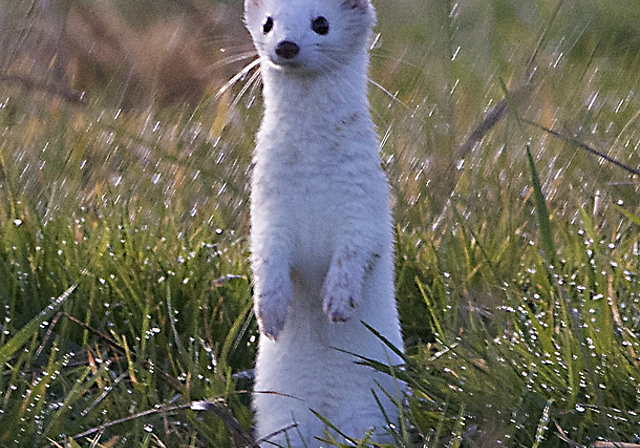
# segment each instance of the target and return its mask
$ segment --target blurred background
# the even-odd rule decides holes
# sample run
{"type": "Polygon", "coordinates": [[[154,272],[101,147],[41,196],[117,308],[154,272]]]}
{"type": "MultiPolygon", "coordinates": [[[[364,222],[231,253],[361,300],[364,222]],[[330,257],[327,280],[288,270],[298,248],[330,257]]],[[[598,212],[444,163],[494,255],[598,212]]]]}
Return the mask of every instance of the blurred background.
{"type": "Polygon", "coordinates": [[[6,1],[2,3],[2,65],[4,80],[35,89],[40,88],[61,96],[68,101],[83,102],[82,93],[94,96],[111,97],[113,107],[142,109],[155,103],[164,106],[185,102],[192,105],[199,103],[207,92],[220,87],[238,69],[231,64],[214,65],[222,59],[227,51],[237,49],[237,43],[247,41],[240,19],[241,7],[239,3],[209,2],[205,0],[151,1],[105,1],[45,0],[41,1],[6,1]]]}
{"type": "MultiPolygon", "coordinates": [[[[5,132],[6,163],[17,164],[18,188],[44,208],[52,193],[85,203],[107,187],[131,191],[144,190],[151,203],[176,202],[172,195],[181,188],[186,210],[195,210],[215,198],[227,225],[239,225],[252,140],[261,113],[258,78],[254,71],[240,72],[254,57],[248,34],[242,27],[242,1],[177,0],[137,1],[109,0],[0,0],[0,88],[3,96],[0,118],[6,124],[20,123],[5,132]]],[[[502,141],[484,152],[473,132],[477,127],[483,137],[482,120],[504,96],[503,85],[513,93],[512,103],[523,118],[587,143],[637,168],[637,128],[631,119],[638,109],[636,95],[640,48],[640,6],[637,1],[467,0],[399,0],[376,3],[379,20],[372,52],[371,97],[374,116],[384,140],[385,165],[402,206],[397,210],[402,222],[421,224],[426,215],[442,209],[458,183],[460,193],[477,190],[469,184],[465,189],[452,166],[462,167],[463,159],[478,172],[497,169],[487,161],[488,150],[494,158],[511,138],[521,142],[509,151],[511,171],[524,156],[523,142],[531,138],[535,155],[543,159],[543,178],[552,198],[572,166],[564,190],[578,184],[595,194],[594,174],[618,185],[613,191],[627,198],[635,194],[638,185],[625,185],[625,171],[604,172],[598,168],[604,160],[574,149],[549,150],[564,143],[539,129],[514,130],[514,114],[499,114],[502,141]]]]}

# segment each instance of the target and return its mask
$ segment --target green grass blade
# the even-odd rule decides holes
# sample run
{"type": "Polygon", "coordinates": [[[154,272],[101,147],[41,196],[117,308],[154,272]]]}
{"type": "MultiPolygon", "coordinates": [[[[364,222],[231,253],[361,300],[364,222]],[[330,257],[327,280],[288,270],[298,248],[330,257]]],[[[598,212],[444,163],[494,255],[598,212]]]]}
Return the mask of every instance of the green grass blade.
{"type": "Polygon", "coordinates": [[[246,321],[250,316],[249,315],[253,307],[253,303],[249,300],[245,307],[236,319],[230,329],[228,334],[223,343],[218,360],[219,366],[221,368],[226,368],[228,364],[229,355],[232,349],[236,344],[238,335],[246,321]]]}
{"type": "Polygon", "coordinates": [[[534,193],[534,200],[542,244],[547,259],[550,263],[555,264],[555,260],[557,255],[555,243],[554,242],[552,228],[549,213],[541,186],[538,174],[530,149],[529,144],[527,144],[526,151],[530,169],[534,193]]]}
{"type": "Polygon", "coordinates": [[[418,287],[421,295],[424,301],[427,306],[432,322],[431,322],[434,331],[439,338],[446,343],[447,341],[447,336],[443,327],[440,320],[436,314],[434,305],[429,298],[424,286],[417,278],[415,280],[418,287]]]}
{"type": "MultiPolygon", "coordinates": [[[[534,200],[542,244],[548,262],[555,265],[555,262],[557,254],[553,236],[549,213],[542,189],[539,177],[530,148],[530,145],[527,141],[526,148],[526,153],[533,186],[534,200]]],[[[500,79],[501,87],[505,95],[506,100],[522,134],[525,135],[519,115],[517,114],[515,106],[504,81],[500,79]]]]}
{"type": "Polygon", "coordinates": [[[536,432],[535,438],[535,442],[532,448],[538,448],[545,439],[545,434],[549,429],[548,425],[551,417],[549,417],[553,400],[548,400],[546,405],[540,418],[536,432]]]}
{"type": "MultiPolygon", "coordinates": [[[[338,428],[330,422],[318,412],[312,409],[309,409],[317,418],[323,422],[325,426],[336,432],[339,436],[343,437],[346,441],[354,446],[359,446],[358,442],[344,433],[338,428]]],[[[323,439],[323,442],[328,443],[326,444],[337,446],[337,445],[334,441],[330,440],[323,439]]]]}
{"type": "Polygon", "coordinates": [[[456,420],[455,427],[453,433],[453,437],[449,445],[452,448],[460,448],[463,437],[464,426],[465,416],[465,408],[464,403],[461,407],[456,420]]]}
{"type": "Polygon", "coordinates": [[[640,216],[635,215],[622,207],[618,205],[614,207],[628,219],[635,224],[639,226],[640,226],[640,216]]]}
{"type": "Polygon", "coordinates": [[[77,285],[73,285],[57,298],[26,325],[12,338],[4,345],[0,349],[0,365],[4,365],[10,357],[28,341],[38,329],[43,322],[52,317],[55,313],[71,294],[76,289],[77,285]]]}
{"type": "Polygon", "coordinates": [[[91,367],[85,367],[77,380],[65,397],[63,404],[53,415],[51,420],[45,429],[43,433],[44,436],[48,436],[55,432],[56,427],[64,418],[67,413],[73,406],[79,398],[86,394],[102,376],[104,369],[101,370],[99,374],[91,375],[91,367]]]}

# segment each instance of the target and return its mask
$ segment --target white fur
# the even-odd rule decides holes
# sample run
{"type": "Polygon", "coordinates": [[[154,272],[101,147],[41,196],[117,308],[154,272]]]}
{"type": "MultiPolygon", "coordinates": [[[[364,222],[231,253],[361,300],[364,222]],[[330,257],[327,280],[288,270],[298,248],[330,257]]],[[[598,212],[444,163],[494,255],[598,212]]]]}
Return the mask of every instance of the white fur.
{"type": "Polygon", "coordinates": [[[261,331],[257,363],[254,402],[256,413],[256,438],[262,438],[296,422],[297,428],[273,437],[269,441],[292,446],[320,446],[314,437],[322,437],[326,428],[310,410],[316,411],[350,437],[362,438],[371,427],[377,440],[389,440],[382,435],[387,422],[373,396],[374,390],[392,421],[397,419],[397,410],[377,384],[396,397],[402,387],[390,377],[355,363],[358,359],[352,353],[387,363],[399,363],[399,359],[361,323],[366,322],[399,348],[403,348],[394,297],[393,244],[389,188],[379,160],[378,143],[367,100],[368,41],[376,16],[368,0],[245,0],[245,20],[261,58],[265,115],[257,138],[251,194],[251,240],[255,311],[261,331]],[[279,57],[274,48],[284,40],[299,45],[299,52],[294,58],[279,57]],[[311,29],[311,22],[320,15],[328,20],[329,32],[322,36],[311,29]],[[274,26],[266,34],[262,27],[269,16],[274,26]]]}

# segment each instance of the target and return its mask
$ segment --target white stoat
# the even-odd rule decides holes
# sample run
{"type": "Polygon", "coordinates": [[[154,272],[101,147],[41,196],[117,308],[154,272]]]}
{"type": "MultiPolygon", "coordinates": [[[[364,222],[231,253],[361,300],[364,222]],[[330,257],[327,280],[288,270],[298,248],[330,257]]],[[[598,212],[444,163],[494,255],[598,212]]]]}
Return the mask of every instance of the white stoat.
{"type": "Polygon", "coordinates": [[[373,440],[390,441],[384,435],[387,422],[372,392],[377,394],[390,421],[396,420],[399,412],[380,388],[392,396],[400,395],[401,385],[390,377],[357,363],[358,355],[392,365],[401,361],[362,322],[369,324],[399,349],[403,347],[394,294],[393,241],[389,186],[380,165],[379,143],[370,115],[367,97],[368,46],[376,14],[369,0],[245,0],[245,22],[259,54],[265,112],[257,138],[251,194],[251,259],[254,276],[255,310],[261,332],[256,369],[254,404],[256,415],[256,436],[259,440],[296,422],[297,427],[268,440],[283,445],[318,447],[327,427],[310,410],[317,412],[348,436],[360,438],[373,427],[373,440]]]}

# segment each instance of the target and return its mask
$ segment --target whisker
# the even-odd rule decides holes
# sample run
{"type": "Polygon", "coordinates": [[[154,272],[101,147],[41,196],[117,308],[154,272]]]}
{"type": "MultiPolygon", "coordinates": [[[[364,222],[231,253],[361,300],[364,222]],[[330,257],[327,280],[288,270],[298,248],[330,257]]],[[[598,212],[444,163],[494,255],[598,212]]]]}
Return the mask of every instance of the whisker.
{"type": "Polygon", "coordinates": [[[248,73],[260,64],[261,58],[258,58],[253,61],[247,65],[222,86],[214,96],[214,99],[219,99],[227,91],[248,73]]]}
{"type": "Polygon", "coordinates": [[[207,69],[208,72],[212,71],[219,68],[232,64],[236,62],[242,61],[250,58],[256,56],[256,51],[248,51],[241,53],[227,56],[211,64],[207,69]]]}
{"type": "Polygon", "coordinates": [[[236,96],[233,101],[231,105],[231,109],[234,109],[245,94],[248,90],[257,84],[261,74],[260,70],[257,70],[249,79],[236,96]]]}
{"type": "Polygon", "coordinates": [[[410,62],[402,58],[393,57],[389,55],[391,53],[387,52],[386,53],[382,50],[378,50],[370,53],[370,59],[378,61],[391,61],[400,65],[413,68],[418,69],[422,71],[423,67],[415,63],[410,62]]]}
{"type": "Polygon", "coordinates": [[[256,54],[257,52],[252,44],[239,44],[238,45],[236,41],[236,45],[221,45],[218,47],[220,52],[234,55],[241,54],[246,54],[251,52],[256,54]]]}
{"type": "Polygon", "coordinates": [[[377,82],[370,78],[368,78],[368,82],[372,84],[372,85],[376,87],[387,95],[394,101],[401,105],[409,111],[413,113],[416,111],[413,109],[401,100],[398,98],[396,94],[393,94],[388,90],[377,82]]]}

